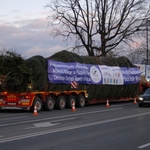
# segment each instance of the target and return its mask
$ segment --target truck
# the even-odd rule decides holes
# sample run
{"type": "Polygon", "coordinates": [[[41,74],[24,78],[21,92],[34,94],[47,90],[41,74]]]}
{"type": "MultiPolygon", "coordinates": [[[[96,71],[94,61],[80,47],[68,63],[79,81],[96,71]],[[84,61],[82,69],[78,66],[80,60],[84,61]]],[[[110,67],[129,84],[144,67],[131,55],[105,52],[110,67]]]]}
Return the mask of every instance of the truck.
{"type": "Polygon", "coordinates": [[[42,56],[34,56],[28,59],[25,59],[23,65],[18,67],[18,61],[16,65],[17,67],[16,71],[13,73],[13,69],[9,72],[7,76],[3,74],[0,79],[1,86],[0,99],[0,109],[17,109],[32,110],[33,112],[35,105],[38,112],[44,109],[50,111],[56,108],[61,110],[66,108],[71,108],[74,103],[76,107],[84,107],[87,103],[89,104],[110,101],[134,100],[139,94],[140,75],[139,68],[131,63],[125,56],[116,58],[108,57],[101,58],[94,56],[93,57],[87,56],[80,56],[74,53],[64,50],[46,58],[42,56]],[[11,82],[16,72],[15,78],[15,82],[11,82]]]}
{"type": "Polygon", "coordinates": [[[140,74],[140,93],[143,94],[149,87],[150,89],[150,65],[142,64],[134,64],[139,68],[140,74]]]}

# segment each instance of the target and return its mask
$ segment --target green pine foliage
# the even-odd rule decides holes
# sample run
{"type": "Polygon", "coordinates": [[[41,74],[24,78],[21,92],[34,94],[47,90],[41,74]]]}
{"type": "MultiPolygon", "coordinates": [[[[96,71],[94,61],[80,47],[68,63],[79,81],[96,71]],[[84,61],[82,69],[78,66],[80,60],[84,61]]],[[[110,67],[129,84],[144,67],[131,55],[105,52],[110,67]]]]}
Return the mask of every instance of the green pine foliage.
{"type": "MultiPolygon", "coordinates": [[[[5,54],[1,54],[0,57],[0,64],[1,62],[0,71],[0,76],[4,75],[5,76],[6,76],[5,84],[2,84],[3,88],[4,89],[8,91],[19,92],[23,91],[24,92],[28,91],[28,84],[32,85],[32,87],[31,91],[56,91],[73,90],[69,84],[55,84],[48,82],[47,77],[47,60],[49,59],[57,61],[66,62],[77,62],[85,64],[104,65],[110,66],[129,67],[134,67],[134,65],[125,57],[111,58],[113,57],[105,57],[101,58],[94,56],[80,56],[74,53],[63,50],[63,51],[56,53],[53,55],[49,57],[45,58],[41,56],[37,55],[25,60],[19,55],[13,52],[6,52],[5,54]]],[[[134,97],[139,91],[139,84],[121,85],[94,85],[80,84],[77,89],[80,90],[87,90],[89,97],[90,100],[96,99],[99,100],[114,99],[114,100],[122,98],[134,97]]]]}
{"type": "Polygon", "coordinates": [[[18,54],[14,52],[6,51],[0,55],[0,64],[1,62],[0,71],[0,77],[5,77],[4,81],[1,82],[1,91],[8,91],[12,92],[23,91],[27,91],[27,86],[29,82],[30,84],[31,78],[31,68],[28,67],[25,62],[23,58],[18,54]]]}
{"type": "Polygon", "coordinates": [[[32,69],[32,91],[43,91],[47,90],[47,67],[45,58],[41,56],[34,56],[26,60],[26,64],[32,69]]]}
{"type": "MultiPolygon", "coordinates": [[[[100,100],[101,99],[114,99],[114,100],[122,98],[134,97],[139,91],[139,84],[121,85],[92,85],[80,84],[78,87],[79,90],[87,90],[89,95],[89,99],[93,100],[94,99],[100,100]]],[[[111,58],[113,57],[105,57],[101,58],[94,56],[80,56],[76,54],[64,50],[62,51],[57,53],[48,58],[55,61],[70,62],[77,62],[86,64],[105,65],[110,66],[129,67],[134,67],[134,65],[125,57],[111,58]]],[[[49,83],[49,91],[54,90],[61,90],[59,91],[68,90],[72,90],[70,85],[59,84],[55,84],[49,83]]]]}

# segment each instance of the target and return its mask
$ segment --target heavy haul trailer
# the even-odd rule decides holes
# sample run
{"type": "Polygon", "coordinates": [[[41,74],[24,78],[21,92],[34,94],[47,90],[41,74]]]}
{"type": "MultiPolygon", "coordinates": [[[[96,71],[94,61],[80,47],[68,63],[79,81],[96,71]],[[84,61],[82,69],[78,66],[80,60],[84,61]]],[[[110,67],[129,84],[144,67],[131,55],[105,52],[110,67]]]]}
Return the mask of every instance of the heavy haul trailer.
{"type": "Polygon", "coordinates": [[[44,92],[36,92],[18,93],[19,94],[14,93],[10,93],[4,92],[0,93],[0,108],[3,109],[17,109],[28,110],[32,110],[33,112],[35,105],[37,109],[37,111],[41,111],[44,107],[44,109],[49,111],[54,109],[55,105],[57,109],[63,109],[67,106],[69,108],[71,108],[73,103],[76,103],[76,106],[79,107],[84,107],[85,103],[85,101],[88,96],[87,92],[84,90],[74,90],[70,91],[62,91],[44,92]]]}
{"type": "MultiPolygon", "coordinates": [[[[132,100],[139,95],[139,89],[140,73],[138,68],[129,61],[126,57],[112,58],[103,58],[83,56],[78,55],[64,50],[55,54],[48,58],[45,58],[41,56],[34,56],[24,61],[32,69],[33,73],[31,77],[32,81],[30,88],[27,92],[11,92],[9,87],[6,82],[6,90],[0,93],[0,108],[9,108],[13,109],[17,108],[22,109],[32,110],[36,104],[38,112],[43,108],[47,110],[53,110],[55,106],[58,109],[63,109],[66,107],[72,107],[73,101],[79,107],[84,107],[85,103],[91,103],[111,101],[132,100]],[[78,85],[72,88],[72,83],[76,83],[78,85]]],[[[24,86],[21,85],[19,88],[17,86],[13,88],[18,90],[23,91],[24,86]]]]}

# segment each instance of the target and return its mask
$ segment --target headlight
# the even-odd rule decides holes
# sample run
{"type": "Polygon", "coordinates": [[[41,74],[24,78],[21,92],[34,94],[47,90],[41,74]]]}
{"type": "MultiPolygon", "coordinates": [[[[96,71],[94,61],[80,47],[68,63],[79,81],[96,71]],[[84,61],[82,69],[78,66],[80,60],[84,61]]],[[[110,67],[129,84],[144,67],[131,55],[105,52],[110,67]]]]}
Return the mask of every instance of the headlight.
{"type": "Polygon", "coordinates": [[[88,94],[86,92],[85,97],[88,98],[88,94]]]}
{"type": "Polygon", "coordinates": [[[144,99],[141,97],[139,97],[139,100],[142,101],[144,99]]]}

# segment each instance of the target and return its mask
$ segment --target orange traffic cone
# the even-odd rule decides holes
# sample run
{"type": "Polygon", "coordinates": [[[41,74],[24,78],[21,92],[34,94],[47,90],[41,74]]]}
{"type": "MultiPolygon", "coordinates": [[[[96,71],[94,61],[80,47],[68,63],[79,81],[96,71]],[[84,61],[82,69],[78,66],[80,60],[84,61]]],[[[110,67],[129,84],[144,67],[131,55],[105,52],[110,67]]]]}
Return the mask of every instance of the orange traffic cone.
{"type": "Polygon", "coordinates": [[[33,115],[36,116],[38,115],[37,110],[37,108],[35,104],[34,111],[33,115]]]}
{"type": "Polygon", "coordinates": [[[134,104],[137,104],[136,99],[135,97],[134,100],[134,104]]]}
{"type": "Polygon", "coordinates": [[[106,108],[107,108],[111,107],[109,105],[109,101],[107,100],[106,104],[106,108]]]}
{"type": "Polygon", "coordinates": [[[72,111],[75,112],[76,111],[75,107],[75,103],[73,101],[72,107],[72,111]]]}

